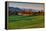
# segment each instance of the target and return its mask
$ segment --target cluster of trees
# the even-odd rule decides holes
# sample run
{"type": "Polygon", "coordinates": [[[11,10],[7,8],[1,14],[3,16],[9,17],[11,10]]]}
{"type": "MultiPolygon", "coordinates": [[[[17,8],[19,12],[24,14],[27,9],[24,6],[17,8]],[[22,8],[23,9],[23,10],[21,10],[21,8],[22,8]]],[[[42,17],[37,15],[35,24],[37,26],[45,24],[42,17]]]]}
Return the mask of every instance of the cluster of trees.
{"type": "MultiPolygon", "coordinates": [[[[24,14],[28,14],[31,15],[29,14],[34,15],[44,15],[44,12],[40,11],[42,12],[38,11],[40,12],[20,12],[20,13],[24,14]]],[[[13,12],[9,11],[9,15],[18,15],[18,12],[16,11],[13,12]]]]}
{"type": "Polygon", "coordinates": [[[13,11],[9,11],[9,15],[17,15],[17,11],[11,12],[13,11]]]}
{"type": "Polygon", "coordinates": [[[42,11],[34,12],[30,11],[28,12],[24,11],[20,13],[23,15],[26,14],[30,16],[31,15],[44,15],[44,12],[42,11]]]}

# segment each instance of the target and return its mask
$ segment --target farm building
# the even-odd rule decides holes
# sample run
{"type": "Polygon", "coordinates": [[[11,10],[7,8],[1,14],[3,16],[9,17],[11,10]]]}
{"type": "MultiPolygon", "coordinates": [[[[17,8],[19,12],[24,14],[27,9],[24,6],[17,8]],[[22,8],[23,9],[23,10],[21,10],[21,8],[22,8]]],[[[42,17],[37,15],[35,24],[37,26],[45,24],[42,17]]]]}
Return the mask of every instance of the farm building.
{"type": "Polygon", "coordinates": [[[18,12],[18,15],[27,16],[29,16],[33,14],[32,10],[23,10],[22,12],[18,12]]]}

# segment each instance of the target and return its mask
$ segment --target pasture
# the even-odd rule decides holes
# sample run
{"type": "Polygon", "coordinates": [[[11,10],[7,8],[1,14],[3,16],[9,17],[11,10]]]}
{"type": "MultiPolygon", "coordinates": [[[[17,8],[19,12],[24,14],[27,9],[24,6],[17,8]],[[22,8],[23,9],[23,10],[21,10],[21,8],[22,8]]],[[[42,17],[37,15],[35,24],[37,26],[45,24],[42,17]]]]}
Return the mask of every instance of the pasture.
{"type": "Polygon", "coordinates": [[[22,29],[33,28],[43,28],[44,26],[44,16],[40,15],[36,16],[19,16],[15,15],[17,16],[9,16],[8,19],[8,25],[7,23],[8,29],[22,29]]]}

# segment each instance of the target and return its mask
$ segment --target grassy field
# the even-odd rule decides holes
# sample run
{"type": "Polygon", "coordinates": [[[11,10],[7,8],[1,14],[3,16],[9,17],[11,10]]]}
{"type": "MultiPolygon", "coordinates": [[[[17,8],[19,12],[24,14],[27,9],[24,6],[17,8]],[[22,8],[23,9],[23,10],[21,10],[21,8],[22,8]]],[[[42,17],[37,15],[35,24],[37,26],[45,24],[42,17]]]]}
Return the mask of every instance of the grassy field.
{"type": "Polygon", "coordinates": [[[9,19],[8,22],[7,27],[8,25],[8,29],[20,29],[31,28],[43,28],[44,26],[44,16],[9,16],[8,19],[9,19]]]}

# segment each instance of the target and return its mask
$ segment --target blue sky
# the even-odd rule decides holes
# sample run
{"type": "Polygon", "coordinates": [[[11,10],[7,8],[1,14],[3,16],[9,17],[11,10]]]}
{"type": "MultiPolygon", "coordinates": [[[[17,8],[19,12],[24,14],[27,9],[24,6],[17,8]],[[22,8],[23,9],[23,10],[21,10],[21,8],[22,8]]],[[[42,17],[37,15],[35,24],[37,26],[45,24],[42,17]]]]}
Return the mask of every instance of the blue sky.
{"type": "Polygon", "coordinates": [[[29,8],[39,10],[44,10],[44,6],[43,8],[44,5],[42,4],[38,4],[26,3],[9,3],[9,7],[14,7],[25,8],[29,8]]]}

